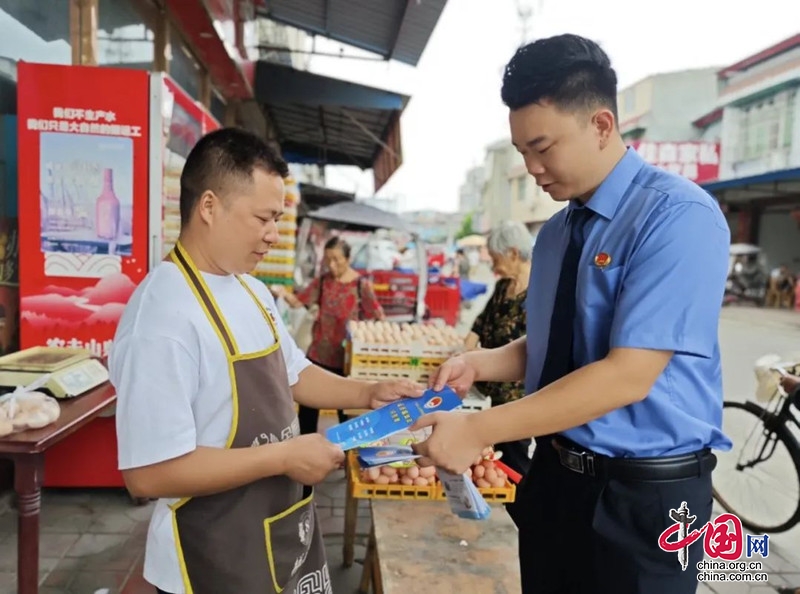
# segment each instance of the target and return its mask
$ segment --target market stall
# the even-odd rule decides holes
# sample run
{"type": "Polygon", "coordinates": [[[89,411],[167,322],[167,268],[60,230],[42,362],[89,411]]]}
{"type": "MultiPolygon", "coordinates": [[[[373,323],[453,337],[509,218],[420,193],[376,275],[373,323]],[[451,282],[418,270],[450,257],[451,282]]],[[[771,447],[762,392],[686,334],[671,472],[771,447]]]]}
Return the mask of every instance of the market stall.
{"type": "MultiPolygon", "coordinates": [[[[340,202],[308,213],[301,225],[298,234],[298,261],[310,262],[311,266],[301,268],[301,272],[309,277],[317,272],[325,239],[334,233],[341,234],[359,232],[372,237],[380,230],[401,232],[409,235],[421,246],[421,240],[402,218],[386,211],[358,202],[340,202]]],[[[354,268],[372,280],[377,298],[391,320],[408,322],[421,320],[425,314],[426,293],[428,289],[427,274],[427,263],[424,250],[418,250],[416,270],[411,272],[394,269],[383,264],[377,266],[369,248],[369,236],[365,242],[367,250],[363,259],[354,254],[354,268]]],[[[299,278],[302,284],[311,278],[299,278]]]]}

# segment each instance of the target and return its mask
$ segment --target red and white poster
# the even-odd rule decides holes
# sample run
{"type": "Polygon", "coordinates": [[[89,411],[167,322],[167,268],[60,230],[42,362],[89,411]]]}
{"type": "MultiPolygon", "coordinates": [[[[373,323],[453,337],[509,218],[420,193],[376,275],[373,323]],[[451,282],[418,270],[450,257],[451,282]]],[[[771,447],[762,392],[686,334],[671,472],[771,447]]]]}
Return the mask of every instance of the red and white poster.
{"type": "Polygon", "coordinates": [[[136,286],[147,273],[148,251],[148,172],[149,74],[145,71],[105,68],[20,63],[18,67],[18,130],[20,286],[20,339],[22,349],[39,345],[83,347],[102,357],[108,352],[122,309],[136,286]]]}
{"type": "Polygon", "coordinates": [[[630,146],[636,150],[645,161],[669,171],[679,174],[699,184],[716,180],[719,176],[720,150],[720,144],[715,142],[690,141],[672,142],[655,142],[642,140],[632,142],[630,146]]]}

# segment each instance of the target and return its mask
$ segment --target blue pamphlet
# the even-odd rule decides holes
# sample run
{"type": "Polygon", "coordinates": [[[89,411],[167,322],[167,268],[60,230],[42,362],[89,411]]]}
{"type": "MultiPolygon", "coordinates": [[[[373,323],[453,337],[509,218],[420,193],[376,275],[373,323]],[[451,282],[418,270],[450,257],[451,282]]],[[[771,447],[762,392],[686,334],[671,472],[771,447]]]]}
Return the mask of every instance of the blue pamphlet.
{"type": "Polygon", "coordinates": [[[421,416],[438,411],[450,411],[463,405],[460,398],[449,386],[438,392],[427,390],[420,398],[405,398],[330,428],[326,432],[327,439],[340,446],[344,451],[373,444],[412,426],[421,416]]]}
{"type": "Polygon", "coordinates": [[[410,446],[396,445],[391,445],[387,446],[381,446],[358,448],[358,455],[360,466],[365,468],[412,461],[420,457],[410,446]]]}

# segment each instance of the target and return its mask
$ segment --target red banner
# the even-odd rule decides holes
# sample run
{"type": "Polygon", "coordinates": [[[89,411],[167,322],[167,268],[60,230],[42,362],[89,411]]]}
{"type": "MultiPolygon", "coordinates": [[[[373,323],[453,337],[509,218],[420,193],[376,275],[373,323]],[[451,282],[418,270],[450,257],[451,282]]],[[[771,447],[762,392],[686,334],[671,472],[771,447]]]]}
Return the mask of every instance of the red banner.
{"type": "Polygon", "coordinates": [[[21,348],[43,345],[83,347],[102,357],[108,352],[122,311],[136,285],[147,275],[148,249],[148,172],[149,74],[144,71],[91,67],[20,63],[18,67],[18,131],[21,348]]]}
{"type": "Polygon", "coordinates": [[[644,140],[637,140],[630,144],[642,157],[646,161],[664,169],[679,174],[699,184],[716,180],[719,176],[720,150],[720,144],[713,142],[691,141],[669,142],[656,142],[644,140]]]}

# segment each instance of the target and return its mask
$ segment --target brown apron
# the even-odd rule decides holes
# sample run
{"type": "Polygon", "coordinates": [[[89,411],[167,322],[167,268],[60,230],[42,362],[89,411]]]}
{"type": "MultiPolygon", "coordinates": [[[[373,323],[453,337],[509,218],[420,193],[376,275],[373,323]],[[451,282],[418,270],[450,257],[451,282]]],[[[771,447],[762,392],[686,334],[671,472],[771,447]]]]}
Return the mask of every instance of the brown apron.
{"type": "MultiPolygon", "coordinates": [[[[302,485],[286,476],[276,476],[218,494],[182,499],[171,506],[175,538],[186,594],[331,594],[332,590],[320,526],[312,496],[302,500],[302,485]]],[[[257,353],[241,354],[223,316],[202,277],[179,243],[170,254],[171,260],[179,267],[218,335],[226,353],[232,385],[233,418],[226,448],[245,448],[287,440],[300,433],[275,321],[243,279],[237,279],[258,306],[265,320],[265,331],[271,331],[275,339],[274,346],[257,353]]]]}

